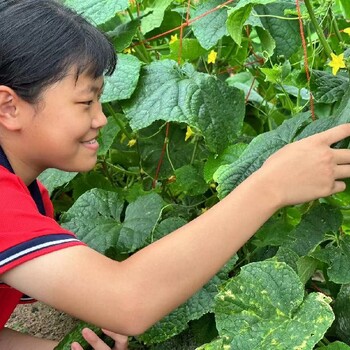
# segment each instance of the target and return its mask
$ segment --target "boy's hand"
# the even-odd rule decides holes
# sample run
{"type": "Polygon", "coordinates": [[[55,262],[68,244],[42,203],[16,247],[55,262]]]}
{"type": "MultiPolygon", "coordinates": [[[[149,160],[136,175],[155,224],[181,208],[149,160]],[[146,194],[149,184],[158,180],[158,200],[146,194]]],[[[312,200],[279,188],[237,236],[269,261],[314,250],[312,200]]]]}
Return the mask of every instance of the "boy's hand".
{"type": "Polygon", "coordinates": [[[297,204],[328,196],[341,191],[345,190],[345,184],[342,180],[350,177],[350,149],[337,149],[331,148],[332,145],[341,140],[350,136],[350,124],[344,124],[287,145],[268,158],[259,171],[268,181],[281,206],[297,204]]]}
{"type": "MultiPolygon", "coordinates": [[[[94,350],[128,350],[128,337],[123,335],[122,335],[109,331],[103,329],[103,332],[110,337],[115,341],[115,345],[112,349],[104,342],[90,329],[84,327],[82,334],[85,340],[91,345],[94,350]]],[[[71,350],[83,350],[83,348],[75,341],[71,346],[71,350]]]]}

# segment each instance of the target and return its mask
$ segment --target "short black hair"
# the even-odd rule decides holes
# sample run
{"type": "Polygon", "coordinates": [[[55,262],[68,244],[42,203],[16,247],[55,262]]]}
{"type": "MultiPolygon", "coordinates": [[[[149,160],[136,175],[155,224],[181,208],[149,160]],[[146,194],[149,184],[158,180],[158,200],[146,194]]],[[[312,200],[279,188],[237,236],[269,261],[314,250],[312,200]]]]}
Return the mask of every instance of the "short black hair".
{"type": "Polygon", "coordinates": [[[22,98],[28,102],[33,103],[37,102],[41,92],[50,85],[59,81],[65,77],[70,69],[74,67],[78,78],[80,74],[85,73],[94,78],[104,75],[111,75],[115,69],[116,61],[116,54],[114,48],[105,35],[80,15],[54,0],[0,0],[0,85],[5,85],[11,88],[22,98]]]}

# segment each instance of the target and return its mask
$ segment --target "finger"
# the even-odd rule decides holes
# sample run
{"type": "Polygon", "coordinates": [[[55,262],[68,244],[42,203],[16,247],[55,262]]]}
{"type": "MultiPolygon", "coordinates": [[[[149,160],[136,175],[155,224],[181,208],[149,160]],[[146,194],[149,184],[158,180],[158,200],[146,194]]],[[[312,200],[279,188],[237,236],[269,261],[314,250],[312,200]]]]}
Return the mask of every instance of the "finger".
{"type": "Polygon", "coordinates": [[[336,164],[350,164],[350,149],[335,149],[334,151],[334,155],[336,164]]]}
{"type": "Polygon", "coordinates": [[[335,169],[334,178],[337,179],[343,179],[350,178],[350,164],[346,164],[348,165],[338,165],[335,169]]]}
{"type": "Polygon", "coordinates": [[[340,181],[335,181],[333,194],[337,193],[342,192],[346,189],[346,184],[344,182],[340,181]]]}
{"type": "Polygon", "coordinates": [[[79,343],[75,342],[74,341],[71,345],[71,350],[84,350],[79,343]]]}
{"type": "Polygon", "coordinates": [[[84,328],[82,331],[82,334],[85,340],[91,345],[94,350],[110,350],[110,347],[105,344],[92,330],[88,328],[84,328]]]}
{"type": "Polygon", "coordinates": [[[123,335],[115,333],[105,329],[102,329],[103,332],[115,341],[115,345],[116,349],[121,350],[127,350],[128,340],[128,336],[123,335]]]}
{"type": "Polygon", "coordinates": [[[315,135],[313,136],[322,135],[322,137],[324,137],[328,145],[331,145],[345,138],[350,136],[350,123],[345,123],[347,124],[342,124],[315,135]]]}

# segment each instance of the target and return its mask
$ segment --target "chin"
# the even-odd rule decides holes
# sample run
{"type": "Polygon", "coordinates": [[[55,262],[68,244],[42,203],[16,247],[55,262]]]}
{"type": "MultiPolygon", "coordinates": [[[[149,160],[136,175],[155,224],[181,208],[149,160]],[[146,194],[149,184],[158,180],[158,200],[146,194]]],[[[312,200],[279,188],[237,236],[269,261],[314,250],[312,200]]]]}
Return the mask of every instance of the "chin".
{"type": "Polygon", "coordinates": [[[95,161],[86,162],[85,164],[80,164],[69,166],[64,166],[54,167],[57,169],[68,172],[79,172],[84,173],[88,172],[94,168],[96,164],[97,159],[93,160],[95,161]]]}

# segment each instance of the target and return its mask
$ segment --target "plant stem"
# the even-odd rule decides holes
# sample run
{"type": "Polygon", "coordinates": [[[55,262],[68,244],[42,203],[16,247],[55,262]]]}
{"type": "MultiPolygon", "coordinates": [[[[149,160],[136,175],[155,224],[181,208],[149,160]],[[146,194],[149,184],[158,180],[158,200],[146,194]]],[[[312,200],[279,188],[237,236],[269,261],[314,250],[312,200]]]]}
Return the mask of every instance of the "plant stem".
{"type": "Polygon", "coordinates": [[[315,29],[319,39],[326,53],[329,58],[331,57],[331,53],[333,52],[323,32],[321,27],[319,25],[314,13],[310,0],[304,0],[310,19],[315,29]]]}
{"type": "MultiPolygon", "coordinates": [[[[147,50],[144,44],[145,40],[145,39],[139,28],[138,28],[136,33],[140,43],[141,43],[140,48],[138,53],[143,57],[146,63],[151,63],[152,61],[151,55],[150,54],[147,50]]],[[[127,10],[131,20],[134,20],[134,17],[130,9],[128,8],[127,10]]],[[[136,51],[136,46],[135,49],[136,51]]]]}
{"type": "Polygon", "coordinates": [[[331,25],[333,30],[336,35],[339,42],[340,44],[343,41],[337,22],[333,15],[332,9],[330,9],[329,12],[329,17],[331,21],[331,25]]]}
{"type": "Polygon", "coordinates": [[[122,131],[129,140],[133,139],[132,135],[127,131],[124,124],[117,116],[117,115],[114,110],[110,104],[111,103],[107,103],[105,104],[104,104],[106,108],[111,115],[112,117],[116,122],[122,131]]]}

